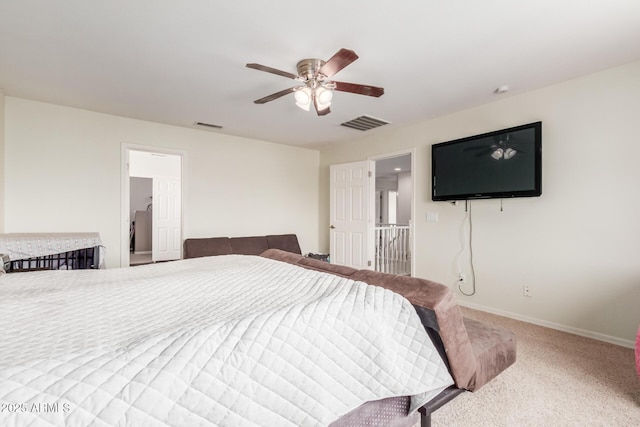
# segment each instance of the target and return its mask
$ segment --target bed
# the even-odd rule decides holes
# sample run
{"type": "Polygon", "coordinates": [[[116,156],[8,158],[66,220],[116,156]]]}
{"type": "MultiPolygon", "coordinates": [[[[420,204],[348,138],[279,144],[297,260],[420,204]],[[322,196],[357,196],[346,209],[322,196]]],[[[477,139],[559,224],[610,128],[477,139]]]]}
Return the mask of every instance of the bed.
{"type": "Polygon", "coordinates": [[[4,343],[0,360],[0,425],[105,425],[333,426],[361,425],[363,410],[379,401],[408,406],[409,415],[453,384],[453,379],[410,301],[384,288],[266,258],[246,255],[226,255],[191,259],[125,269],[56,271],[7,274],[0,277],[0,342],[4,343]]]}

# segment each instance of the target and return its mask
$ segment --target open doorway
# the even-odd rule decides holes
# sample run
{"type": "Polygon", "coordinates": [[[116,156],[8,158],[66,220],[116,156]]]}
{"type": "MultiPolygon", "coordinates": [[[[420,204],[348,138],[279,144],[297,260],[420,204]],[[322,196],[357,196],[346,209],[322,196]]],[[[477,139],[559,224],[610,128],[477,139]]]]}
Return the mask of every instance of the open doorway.
{"type": "Polygon", "coordinates": [[[412,229],[413,193],[412,152],[375,158],[376,183],[375,188],[376,199],[375,204],[375,216],[376,220],[374,237],[375,245],[375,270],[393,274],[412,275],[412,265],[411,261],[413,248],[412,229]]]}
{"type": "Polygon", "coordinates": [[[121,256],[121,266],[131,266],[180,259],[182,250],[182,178],[183,154],[169,150],[142,148],[134,146],[123,146],[123,183],[122,187],[123,221],[121,256]]]}
{"type": "Polygon", "coordinates": [[[145,177],[130,176],[130,255],[129,253],[130,266],[148,264],[153,262],[152,258],[153,210],[153,178],[145,177]]]}

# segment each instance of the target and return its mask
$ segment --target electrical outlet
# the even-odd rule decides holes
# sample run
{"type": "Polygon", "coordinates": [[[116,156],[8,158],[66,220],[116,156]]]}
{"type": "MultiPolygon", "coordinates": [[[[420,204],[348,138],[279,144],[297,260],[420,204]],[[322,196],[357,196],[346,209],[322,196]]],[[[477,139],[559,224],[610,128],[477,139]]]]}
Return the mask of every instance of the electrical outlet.
{"type": "Polygon", "coordinates": [[[523,293],[525,297],[532,297],[531,288],[530,289],[529,285],[523,285],[523,293]]]}

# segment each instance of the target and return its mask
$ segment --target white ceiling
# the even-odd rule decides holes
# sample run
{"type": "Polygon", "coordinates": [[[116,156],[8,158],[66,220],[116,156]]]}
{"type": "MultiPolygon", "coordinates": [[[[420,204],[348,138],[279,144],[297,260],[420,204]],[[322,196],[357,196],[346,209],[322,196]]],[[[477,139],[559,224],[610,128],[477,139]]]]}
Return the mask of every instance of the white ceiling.
{"type": "Polygon", "coordinates": [[[286,144],[312,147],[331,142],[349,141],[380,130],[363,132],[339,126],[343,122],[364,114],[390,121],[395,127],[457,111],[624,63],[640,59],[640,0],[407,0],[399,1],[363,0],[308,2],[281,0],[271,2],[255,0],[220,1],[210,0],[1,0],[0,5],[0,90],[9,95],[190,128],[196,120],[224,126],[218,132],[286,144]],[[260,106],[251,101],[295,85],[294,80],[246,68],[245,63],[254,62],[294,73],[297,61],[311,56],[326,60],[342,47],[354,50],[361,58],[334,76],[335,80],[385,87],[385,94],[379,98],[336,92],[329,116],[320,117],[295,107],[292,94],[260,106]],[[495,87],[509,84],[511,91],[503,95],[493,94],[495,87]]]}

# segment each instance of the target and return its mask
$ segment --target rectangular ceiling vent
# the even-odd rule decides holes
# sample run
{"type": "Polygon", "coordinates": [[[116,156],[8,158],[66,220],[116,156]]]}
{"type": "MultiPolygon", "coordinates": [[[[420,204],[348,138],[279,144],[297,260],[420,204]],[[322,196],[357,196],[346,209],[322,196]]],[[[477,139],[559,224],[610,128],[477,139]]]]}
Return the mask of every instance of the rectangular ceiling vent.
{"type": "Polygon", "coordinates": [[[364,115],[343,123],[340,125],[347,127],[363,131],[369,130],[374,128],[389,124],[389,122],[369,116],[364,115]]]}
{"type": "Polygon", "coordinates": [[[195,122],[194,125],[199,126],[215,129],[221,129],[224,127],[220,125],[219,125],[202,122],[195,122]]]}

